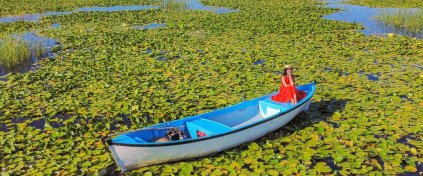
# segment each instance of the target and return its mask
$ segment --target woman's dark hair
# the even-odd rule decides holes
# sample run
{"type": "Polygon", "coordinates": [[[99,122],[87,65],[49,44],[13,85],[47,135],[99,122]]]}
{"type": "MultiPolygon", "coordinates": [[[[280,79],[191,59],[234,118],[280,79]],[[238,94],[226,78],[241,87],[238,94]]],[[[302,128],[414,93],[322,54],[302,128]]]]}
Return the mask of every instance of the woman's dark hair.
{"type": "Polygon", "coordinates": [[[286,76],[287,74],[287,70],[289,69],[293,70],[292,69],[291,67],[287,67],[289,68],[285,68],[283,71],[283,74],[281,75],[286,76]]]}
{"type": "Polygon", "coordinates": [[[281,75],[286,76],[287,74],[287,69],[286,67],[283,71],[283,74],[281,75]]]}

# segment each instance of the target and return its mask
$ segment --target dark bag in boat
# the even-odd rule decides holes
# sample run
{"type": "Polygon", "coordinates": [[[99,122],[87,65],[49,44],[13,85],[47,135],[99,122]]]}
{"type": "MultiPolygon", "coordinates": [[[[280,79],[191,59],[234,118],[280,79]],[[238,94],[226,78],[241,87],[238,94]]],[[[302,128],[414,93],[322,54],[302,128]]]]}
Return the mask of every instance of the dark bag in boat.
{"type": "Polygon", "coordinates": [[[181,130],[177,128],[170,128],[169,131],[166,132],[166,135],[169,139],[170,140],[172,141],[179,140],[183,139],[183,134],[182,130],[181,130]]]}

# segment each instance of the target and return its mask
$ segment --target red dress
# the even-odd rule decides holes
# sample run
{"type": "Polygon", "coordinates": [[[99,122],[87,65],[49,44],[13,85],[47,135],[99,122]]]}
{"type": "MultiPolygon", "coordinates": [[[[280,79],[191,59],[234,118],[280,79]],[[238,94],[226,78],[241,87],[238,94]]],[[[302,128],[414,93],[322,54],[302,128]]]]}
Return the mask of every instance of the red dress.
{"type": "Polygon", "coordinates": [[[291,86],[289,85],[290,83],[289,77],[285,76],[287,77],[283,77],[283,78],[288,85],[286,88],[282,83],[278,94],[271,97],[271,98],[273,101],[282,102],[290,102],[294,97],[293,98],[294,92],[295,92],[297,96],[297,101],[299,101],[303,98],[306,97],[306,92],[297,90],[295,86],[291,86]]]}

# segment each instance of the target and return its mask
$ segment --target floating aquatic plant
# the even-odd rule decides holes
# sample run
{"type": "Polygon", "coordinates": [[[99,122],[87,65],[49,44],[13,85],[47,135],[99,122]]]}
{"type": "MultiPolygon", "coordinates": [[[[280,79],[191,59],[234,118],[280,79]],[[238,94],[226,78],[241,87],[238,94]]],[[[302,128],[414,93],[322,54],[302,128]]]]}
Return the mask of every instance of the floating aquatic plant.
{"type": "MultiPolygon", "coordinates": [[[[8,35],[31,28],[46,36],[60,40],[64,47],[58,48],[56,59],[46,60],[37,72],[7,75],[7,82],[0,81],[0,151],[0,167],[3,173],[11,175],[53,175],[93,175],[113,162],[100,140],[102,135],[131,130],[220,108],[275,91],[280,86],[280,73],[287,63],[294,65],[297,85],[317,80],[318,89],[308,112],[301,114],[288,125],[255,141],[212,156],[142,168],[128,173],[135,175],[185,174],[200,175],[251,175],[256,174],[279,175],[316,175],[331,174],[352,175],[396,175],[402,173],[419,174],[421,166],[422,141],[421,96],[423,41],[395,35],[390,38],[367,37],[356,31],[359,25],[325,20],[320,17],[335,11],[317,6],[317,2],[309,0],[270,1],[206,0],[207,5],[240,9],[239,12],[221,15],[202,11],[155,10],[112,12],[83,12],[67,15],[51,16],[41,19],[40,23],[29,23],[25,22],[0,24],[2,35],[8,35]],[[144,25],[157,22],[167,24],[159,30],[136,30],[126,27],[122,27],[122,23],[144,25]],[[378,74],[378,81],[368,80],[367,74],[378,74]],[[49,28],[53,23],[61,23],[60,28],[54,29],[49,28]],[[253,64],[260,60],[266,62],[258,65],[253,64]]],[[[42,10],[50,7],[40,6],[42,10]]]]}

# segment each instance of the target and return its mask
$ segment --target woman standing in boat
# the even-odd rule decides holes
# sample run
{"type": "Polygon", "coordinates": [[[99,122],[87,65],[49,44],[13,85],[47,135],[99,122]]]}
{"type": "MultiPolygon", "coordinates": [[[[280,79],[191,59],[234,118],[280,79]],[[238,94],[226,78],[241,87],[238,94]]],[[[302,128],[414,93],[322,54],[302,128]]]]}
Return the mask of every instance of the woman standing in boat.
{"type": "Polygon", "coordinates": [[[292,66],[288,65],[286,65],[282,75],[281,77],[281,81],[282,83],[278,94],[271,97],[272,101],[283,102],[290,102],[294,105],[295,104],[297,104],[298,100],[300,100],[305,97],[306,97],[306,93],[302,91],[298,91],[295,86],[294,77],[292,74],[292,66]]]}

